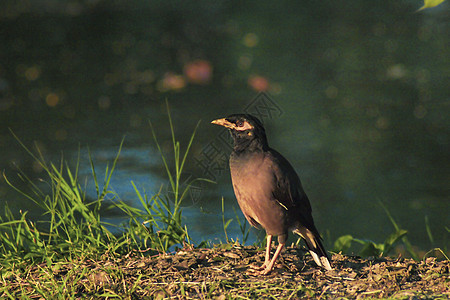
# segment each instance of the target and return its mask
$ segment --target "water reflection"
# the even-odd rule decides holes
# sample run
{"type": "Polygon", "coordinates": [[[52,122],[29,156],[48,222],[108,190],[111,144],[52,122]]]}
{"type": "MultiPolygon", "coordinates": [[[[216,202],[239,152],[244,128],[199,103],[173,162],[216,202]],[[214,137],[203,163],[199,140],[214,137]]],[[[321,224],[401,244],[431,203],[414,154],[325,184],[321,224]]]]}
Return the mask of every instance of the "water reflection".
{"type": "MultiPolygon", "coordinates": [[[[46,157],[57,162],[62,152],[73,164],[81,144],[82,176],[90,174],[85,145],[91,148],[98,171],[103,171],[107,161],[112,161],[122,138],[126,136],[124,148],[112,185],[122,199],[137,203],[131,180],[150,193],[166,182],[159,155],[154,149],[147,120],[151,118],[165,153],[170,151],[170,131],[165,114],[164,99],[169,98],[178,137],[185,145],[198,120],[203,119],[186,169],[187,174],[209,177],[202,164],[206,148],[220,136],[222,143],[215,146],[227,153],[226,137],[209,124],[210,120],[253,107],[252,113],[265,112],[269,143],[289,159],[296,168],[311,199],[319,229],[328,233],[331,240],[343,234],[382,240],[392,231],[392,226],[378,201],[384,202],[401,225],[410,231],[411,241],[423,248],[432,247],[426,232],[424,217],[428,215],[436,246],[444,247],[448,240],[448,172],[443,163],[448,161],[448,91],[446,78],[449,54],[448,41],[447,2],[432,10],[416,13],[412,3],[398,1],[381,5],[362,0],[351,2],[352,14],[337,1],[275,4],[269,1],[259,1],[257,5],[223,2],[189,4],[170,1],[152,3],[117,1],[115,5],[102,2],[62,1],[39,6],[27,1],[7,1],[0,13],[0,46],[0,167],[11,179],[16,164],[35,179],[42,176],[39,168],[14,140],[8,127],[28,146],[35,141],[46,157]],[[277,109],[271,111],[250,105],[260,91],[267,92],[277,109]]],[[[225,155],[217,166],[222,172],[215,173],[218,184],[202,187],[201,199],[186,205],[186,219],[192,236],[214,240],[218,237],[223,239],[220,214],[220,197],[225,196],[228,218],[235,217],[231,206],[236,205],[231,189],[225,155]]],[[[8,188],[2,178],[0,182],[0,202],[8,201],[17,210],[32,207],[8,188]]],[[[233,221],[230,236],[239,236],[239,229],[233,221]]],[[[95,196],[92,185],[88,185],[88,194],[95,196]]]]}

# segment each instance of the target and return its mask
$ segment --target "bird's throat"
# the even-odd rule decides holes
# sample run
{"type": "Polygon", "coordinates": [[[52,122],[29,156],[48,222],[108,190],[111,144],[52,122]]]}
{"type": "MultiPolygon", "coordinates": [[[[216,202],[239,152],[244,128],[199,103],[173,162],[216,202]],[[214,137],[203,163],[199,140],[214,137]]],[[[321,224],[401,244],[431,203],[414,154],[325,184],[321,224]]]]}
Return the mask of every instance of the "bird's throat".
{"type": "Polygon", "coordinates": [[[244,136],[236,135],[232,135],[234,142],[234,146],[233,151],[237,153],[241,153],[243,154],[248,152],[248,153],[265,151],[268,147],[267,142],[255,137],[244,136]]]}

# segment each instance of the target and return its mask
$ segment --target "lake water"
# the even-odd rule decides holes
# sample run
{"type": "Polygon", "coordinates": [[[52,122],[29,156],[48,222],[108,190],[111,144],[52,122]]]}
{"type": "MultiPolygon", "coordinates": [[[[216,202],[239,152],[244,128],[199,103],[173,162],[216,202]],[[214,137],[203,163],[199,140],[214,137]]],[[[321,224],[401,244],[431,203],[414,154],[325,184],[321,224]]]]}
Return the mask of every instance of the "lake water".
{"type": "MultiPolygon", "coordinates": [[[[111,185],[123,201],[139,205],[131,181],[151,195],[168,182],[159,154],[153,141],[148,120],[152,122],[165,154],[171,156],[171,140],[165,102],[169,101],[177,137],[185,147],[197,123],[201,120],[185,171],[185,178],[206,177],[218,183],[197,185],[185,202],[185,219],[191,236],[196,240],[224,241],[220,199],[225,198],[225,218],[235,218],[234,207],[242,218],[232,191],[227,164],[230,142],[227,132],[208,123],[213,119],[241,112],[253,113],[263,119],[270,145],[286,156],[296,169],[311,200],[316,224],[328,244],[345,233],[382,242],[394,229],[379,202],[383,202],[400,226],[408,231],[409,240],[419,248],[448,247],[449,207],[449,47],[448,3],[416,14],[421,1],[394,1],[390,3],[354,1],[345,5],[335,1],[300,3],[262,1],[236,3],[222,2],[191,4],[174,1],[157,1],[150,3],[118,1],[113,5],[97,2],[42,1],[41,5],[11,0],[0,13],[0,168],[16,185],[27,188],[15,175],[18,166],[36,182],[42,175],[41,170],[14,139],[10,130],[29,147],[35,142],[50,161],[58,162],[62,155],[73,167],[81,153],[80,177],[89,176],[90,170],[87,154],[89,148],[99,173],[113,160],[123,137],[125,142],[111,185]],[[433,236],[432,241],[426,231],[426,216],[433,236]]],[[[0,206],[7,202],[15,210],[29,210],[32,218],[37,218],[36,209],[0,179],[0,206]]],[[[228,230],[229,237],[242,239],[235,219],[228,230]]],[[[95,197],[92,183],[88,180],[88,196],[95,197]]],[[[106,220],[120,222],[120,216],[112,214],[106,220]]],[[[256,232],[251,232],[249,243],[255,240],[256,232]]]]}

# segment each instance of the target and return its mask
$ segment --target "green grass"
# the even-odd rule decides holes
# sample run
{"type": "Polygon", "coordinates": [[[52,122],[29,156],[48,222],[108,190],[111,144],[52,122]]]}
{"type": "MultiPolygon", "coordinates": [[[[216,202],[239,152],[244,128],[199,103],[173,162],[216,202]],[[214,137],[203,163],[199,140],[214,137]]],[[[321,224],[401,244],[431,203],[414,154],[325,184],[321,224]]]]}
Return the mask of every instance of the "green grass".
{"type": "Polygon", "coordinates": [[[50,262],[55,258],[70,257],[108,253],[119,255],[138,249],[166,252],[176,245],[181,246],[185,243],[192,244],[187,229],[182,223],[182,203],[188,192],[190,187],[195,181],[204,179],[196,179],[181,188],[180,178],[193,142],[198,123],[183,153],[180,144],[176,139],[169,112],[169,122],[172,134],[174,166],[168,166],[168,159],[162,152],[155,133],[152,127],[154,140],[160,152],[170,184],[168,193],[162,194],[162,188],[152,196],[148,196],[146,192],[141,190],[131,181],[142,208],[133,207],[123,201],[110,188],[110,182],[122,149],[123,139],[119,147],[117,155],[111,165],[107,165],[104,178],[99,178],[92,158],[89,154],[92,177],[96,191],[96,199],[88,199],[78,177],[79,159],[73,171],[64,160],[59,164],[47,163],[38,148],[36,155],[17,139],[22,146],[43,169],[47,177],[44,183],[46,190],[42,190],[42,184],[36,184],[21,171],[18,175],[31,186],[30,191],[26,192],[19,189],[3,174],[5,181],[23,197],[37,205],[43,212],[42,219],[36,222],[30,221],[27,217],[27,212],[21,211],[18,217],[13,214],[6,204],[4,214],[0,219],[0,260],[10,262],[23,258],[31,263],[50,262]],[[121,210],[128,218],[128,223],[120,225],[108,224],[102,221],[102,212],[111,207],[121,210]],[[108,228],[119,226],[121,234],[113,234],[108,228]]]}
{"type": "Polygon", "coordinates": [[[65,256],[78,255],[89,250],[94,251],[110,251],[111,247],[116,248],[120,240],[109,231],[101,220],[101,209],[106,197],[113,193],[108,190],[110,180],[120,153],[120,146],[118,155],[114,161],[111,168],[107,168],[103,188],[99,188],[94,168],[93,175],[97,191],[97,199],[91,200],[86,198],[86,194],[79,182],[78,173],[78,162],[73,172],[63,160],[59,165],[46,163],[41,153],[35,155],[23,145],[22,145],[42,168],[48,177],[44,183],[49,193],[44,192],[41,187],[34,183],[21,171],[20,176],[30,183],[31,191],[25,192],[17,189],[4,174],[5,181],[25,198],[33,202],[44,212],[42,219],[34,223],[26,218],[27,212],[20,211],[20,218],[16,219],[6,205],[5,210],[5,217],[0,219],[0,238],[3,242],[0,248],[0,258],[11,258],[22,257],[36,262],[40,260],[49,260],[63,252],[65,256]]]}
{"type": "MultiPolygon", "coordinates": [[[[344,235],[340,237],[334,242],[333,249],[334,253],[347,253],[354,242],[361,245],[357,254],[363,257],[373,256],[378,257],[387,256],[395,250],[395,246],[401,244],[405,249],[407,254],[415,260],[417,261],[421,259],[419,253],[414,248],[408,239],[407,236],[408,231],[400,227],[384,204],[379,200],[379,205],[383,208],[390,221],[393,226],[394,230],[383,242],[379,243],[366,239],[355,238],[351,235],[344,235]]],[[[432,253],[448,260],[449,259],[446,253],[446,249],[434,248],[426,253],[422,258],[423,260],[432,253]]],[[[425,218],[426,229],[431,243],[433,243],[432,234],[428,224],[427,218],[425,218]]]]}

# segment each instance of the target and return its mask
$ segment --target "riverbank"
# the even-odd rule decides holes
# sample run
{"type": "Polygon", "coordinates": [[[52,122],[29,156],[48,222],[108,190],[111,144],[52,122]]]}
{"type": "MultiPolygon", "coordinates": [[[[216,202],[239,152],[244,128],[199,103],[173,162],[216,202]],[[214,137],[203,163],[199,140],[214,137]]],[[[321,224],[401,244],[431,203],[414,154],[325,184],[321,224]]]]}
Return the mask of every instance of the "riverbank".
{"type": "Polygon", "coordinates": [[[171,254],[148,255],[138,252],[131,252],[123,256],[104,254],[97,258],[87,257],[71,257],[56,262],[31,265],[17,265],[7,270],[2,267],[0,286],[0,298],[57,299],[201,299],[299,299],[372,298],[409,299],[446,299],[450,298],[449,279],[449,260],[438,261],[433,257],[420,261],[401,258],[363,258],[338,254],[332,256],[333,271],[325,271],[316,267],[311,257],[300,249],[291,247],[284,251],[273,272],[266,276],[253,276],[247,273],[249,264],[261,264],[264,259],[264,252],[255,246],[246,246],[223,244],[211,248],[183,249],[171,254]]]}

